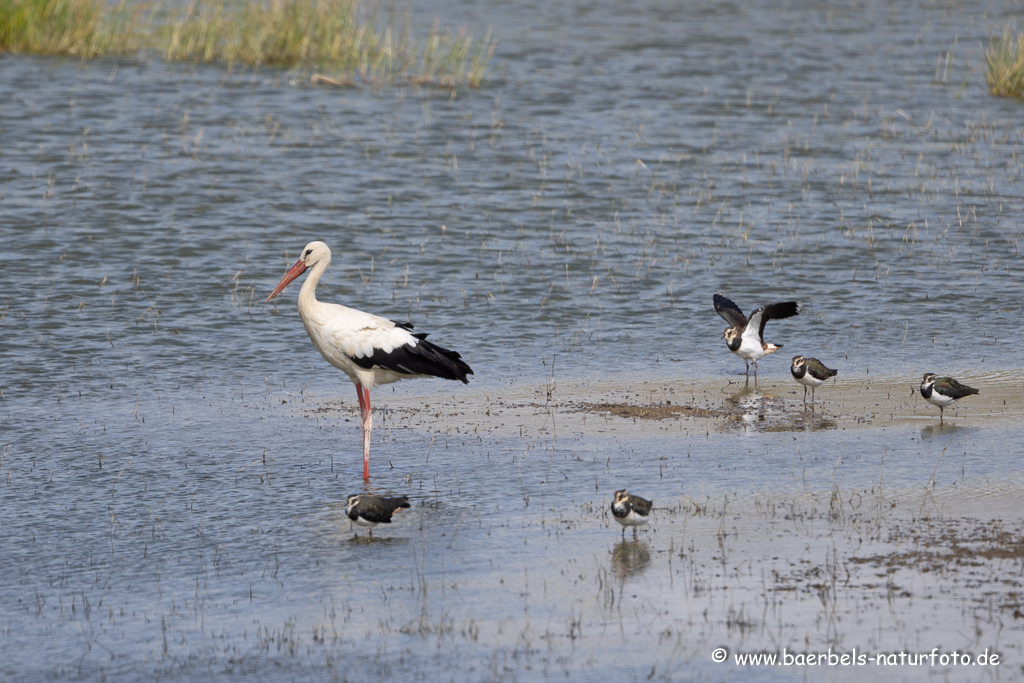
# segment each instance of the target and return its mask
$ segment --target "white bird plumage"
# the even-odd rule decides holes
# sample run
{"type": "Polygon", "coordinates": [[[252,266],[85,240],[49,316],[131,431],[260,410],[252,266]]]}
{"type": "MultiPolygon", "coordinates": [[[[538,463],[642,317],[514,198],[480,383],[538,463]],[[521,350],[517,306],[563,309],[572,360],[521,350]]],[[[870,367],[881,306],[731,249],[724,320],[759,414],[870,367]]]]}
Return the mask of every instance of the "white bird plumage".
{"type": "Polygon", "coordinates": [[[758,308],[751,316],[740,337],[741,342],[739,348],[733,352],[745,360],[755,364],[755,375],[756,373],[756,363],[766,355],[772,353],[782,347],[769,342],[765,342],[761,333],[761,324],[764,313],[763,308],[758,308]]]}
{"type": "Polygon", "coordinates": [[[633,527],[634,537],[636,536],[636,527],[647,524],[653,507],[653,502],[638,496],[630,495],[626,489],[622,489],[615,492],[611,508],[612,515],[623,527],[623,534],[627,526],[633,527]]]}
{"type": "Polygon", "coordinates": [[[425,341],[427,335],[413,333],[411,324],[399,324],[385,318],[337,304],[322,302],[316,299],[315,292],[318,282],[331,261],[331,251],[324,242],[315,241],[307,244],[298,260],[284,276],[267,300],[271,300],[308,269],[310,273],[301,287],[298,299],[298,311],[313,345],[330,364],[346,373],[356,386],[359,399],[363,437],[364,479],[368,479],[368,459],[372,420],[369,392],[373,387],[409,378],[432,376],[468,382],[467,376],[474,373],[457,353],[425,341]]]}
{"type": "Polygon", "coordinates": [[[754,363],[755,383],[757,376],[757,362],[765,356],[778,350],[783,346],[765,342],[764,331],[767,322],[773,319],[782,319],[797,315],[800,311],[800,305],[794,301],[776,303],[763,306],[755,310],[748,319],[734,302],[716,291],[713,296],[713,304],[716,312],[731,325],[722,333],[730,351],[744,359],[748,376],[750,362],[754,363]]]}

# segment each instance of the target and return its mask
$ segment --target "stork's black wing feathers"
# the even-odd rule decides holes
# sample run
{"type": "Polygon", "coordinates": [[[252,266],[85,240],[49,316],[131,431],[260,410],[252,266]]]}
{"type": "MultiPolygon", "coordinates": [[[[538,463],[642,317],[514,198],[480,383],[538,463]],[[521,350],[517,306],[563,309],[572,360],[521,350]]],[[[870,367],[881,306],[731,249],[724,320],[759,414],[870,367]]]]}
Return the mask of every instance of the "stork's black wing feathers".
{"type": "Polygon", "coordinates": [[[404,374],[415,375],[427,375],[468,383],[468,375],[474,374],[470,366],[462,360],[459,353],[436,345],[426,340],[427,333],[417,333],[413,335],[418,341],[415,345],[407,344],[389,351],[374,349],[373,355],[350,358],[357,365],[366,369],[380,367],[404,374]]]}
{"type": "Polygon", "coordinates": [[[747,324],[747,319],[744,315],[739,307],[731,300],[716,291],[713,296],[714,307],[717,313],[732,327],[737,328],[742,331],[747,324]]]}

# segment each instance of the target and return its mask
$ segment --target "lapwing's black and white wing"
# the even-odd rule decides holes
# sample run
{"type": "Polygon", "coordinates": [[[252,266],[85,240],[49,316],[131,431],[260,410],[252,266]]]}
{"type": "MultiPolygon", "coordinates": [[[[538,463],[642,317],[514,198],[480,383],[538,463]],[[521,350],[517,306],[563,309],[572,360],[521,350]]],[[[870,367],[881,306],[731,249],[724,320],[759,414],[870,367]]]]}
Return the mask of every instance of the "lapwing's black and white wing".
{"type": "Polygon", "coordinates": [[[964,385],[952,377],[940,377],[935,380],[933,390],[944,396],[954,399],[953,400],[980,393],[977,389],[964,385]]]}
{"type": "Polygon", "coordinates": [[[713,302],[716,312],[732,327],[742,330],[746,326],[748,322],[741,309],[730,299],[720,294],[716,291],[713,296],[713,302]]]}
{"type": "Polygon", "coordinates": [[[824,381],[837,375],[837,370],[829,368],[816,358],[806,358],[805,361],[808,373],[816,379],[824,381]]]}
{"type": "Polygon", "coordinates": [[[390,523],[394,513],[401,508],[409,508],[408,498],[404,496],[391,498],[374,496],[358,496],[348,508],[347,515],[353,522],[361,518],[373,524],[390,523]]]}
{"type": "Polygon", "coordinates": [[[764,344],[764,330],[768,320],[789,318],[798,314],[800,310],[798,303],[793,301],[770,304],[759,308],[752,313],[742,336],[745,339],[752,337],[756,334],[755,341],[759,344],[764,344]]]}
{"type": "Polygon", "coordinates": [[[631,494],[629,503],[630,502],[635,513],[643,517],[647,517],[650,515],[653,505],[652,501],[631,494]]]}

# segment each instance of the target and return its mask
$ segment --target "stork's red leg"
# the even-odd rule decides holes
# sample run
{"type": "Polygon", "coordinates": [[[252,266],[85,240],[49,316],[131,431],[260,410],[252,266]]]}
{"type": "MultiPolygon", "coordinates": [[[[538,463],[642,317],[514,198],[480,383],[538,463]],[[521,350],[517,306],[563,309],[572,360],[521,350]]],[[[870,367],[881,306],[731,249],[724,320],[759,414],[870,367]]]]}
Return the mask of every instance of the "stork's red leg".
{"type": "Polygon", "coordinates": [[[362,423],[362,421],[366,411],[366,409],[361,385],[356,384],[357,396],[358,401],[360,410],[360,418],[362,423]]]}
{"type": "Polygon", "coordinates": [[[364,481],[369,480],[369,473],[368,466],[370,441],[372,430],[372,416],[369,389],[357,384],[357,391],[359,395],[361,412],[361,422],[363,441],[364,471],[364,481]]]}

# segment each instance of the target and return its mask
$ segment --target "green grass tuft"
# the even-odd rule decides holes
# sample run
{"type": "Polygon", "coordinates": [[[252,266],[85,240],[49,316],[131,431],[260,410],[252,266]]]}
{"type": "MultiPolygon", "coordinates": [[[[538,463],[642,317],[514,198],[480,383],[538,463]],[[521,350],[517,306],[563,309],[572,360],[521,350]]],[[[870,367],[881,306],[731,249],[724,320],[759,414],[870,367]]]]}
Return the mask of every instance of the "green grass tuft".
{"type": "Polygon", "coordinates": [[[443,32],[435,25],[422,46],[415,44],[407,19],[403,25],[379,8],[356,0],[246,0],[239,2],[193,0],[184,8],[144,14],[140,5],[127,6],[125,0],[113,8],[104,0],[0,0],[0,51],[78,56],[83,58],[157,50],[167,61],[215,62],[256,66],[266,65],[311,71],[326,70],[337,78],[318,76],[317,83],[352,83],[356,77],[367,83],[411,83],[449,87],[479,87],[496,44],[489,31],[479,43],[464,30],[443,32]]]}
{"type": "Polygon", "coordinates": [[[1015,34],[1008,26],[1003,31],[1002,35],[991,40],[989,48],[984,52],[987,64],[986,77],[989,91],[991,95],[1024,98],[1024,33],[1015,34]]]}
{"type": "Polygon", "coordinates": [[[474,47],[472,37],[462,30],[453,35],[451,32],[440,33],[436,24],[418,56],[415,75],[410,79],[412,82],[454,87],[464,82],[474,88],[479,86],[495,46],[489,30],[479,45],[474,47]]]}
{"type": "Polygon", "coordinates": [[[86,59],[106,54],[125,54],[137,51],[142,45],[135,19],[138,14],[129,11],[124,1],[111,9],[104,0],[0,0],[0,47],[1,51],[78,56],[86,59]]]}
{"type": "Polygon", "coordinates": [[[360,25],[355,15],[355,4],[346,0],[274,0],[268,4],[254,1],[238,4],[213,3],[203,5],[193,1],[181,14],[170,21],[164,55],[170,60],[235,63],[256,65],[267,64],[290,66],[301,64],[310,66],[337,65],[343,68],[354,68],[361,50],[387,51],[390,47],[383,39],[364,41],[367,32],[373,33],[372,25],[360,25]]]}

